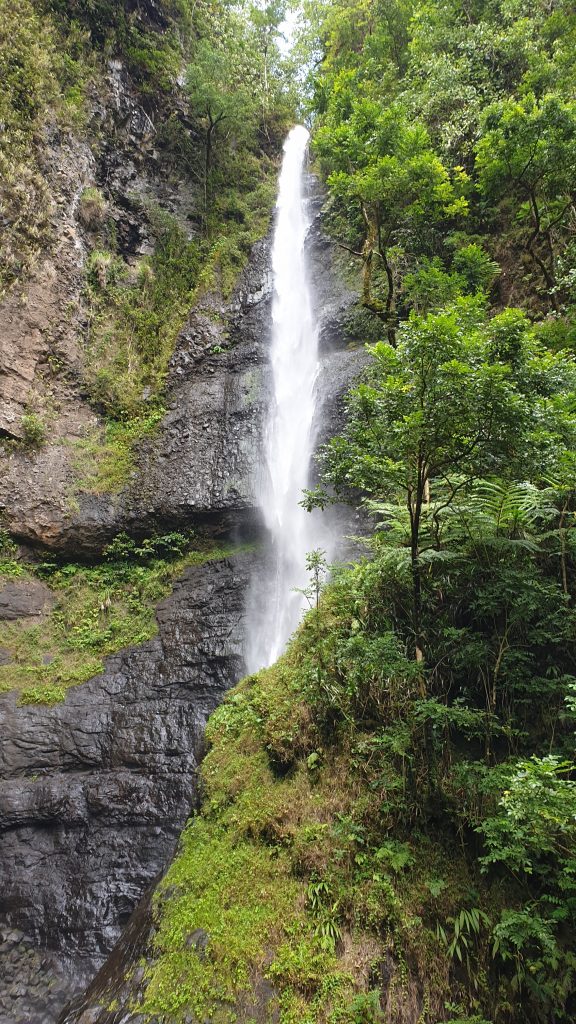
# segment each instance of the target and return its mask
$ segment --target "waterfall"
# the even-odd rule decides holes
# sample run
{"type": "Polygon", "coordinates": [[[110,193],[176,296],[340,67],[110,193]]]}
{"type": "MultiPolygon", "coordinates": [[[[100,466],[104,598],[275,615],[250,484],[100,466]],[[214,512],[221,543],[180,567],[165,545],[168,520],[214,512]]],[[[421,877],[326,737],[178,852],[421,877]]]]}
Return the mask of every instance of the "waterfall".
{"type": "Polygon", "coordinates": [[[303,173],[309,135],[303,126],[295,126],[284,143],[284,156],[280,175],[272,253],[273,289],[271,352],[272,389],[265,433],[265,462],[258,497],[270,540],[268,567],[262,577],[253,580],[249,601],[247,667],[250,672],[271,664],[278,658],[300,619],[306,600],[298,589],[307,586],[306,553],[318,545],[316,520],[300,507],[303,489],[307,486],[313,444],[318,367],[318,330],[313,313],[305,259],[305,243],[310,224],[303,188],[303,173]]]}

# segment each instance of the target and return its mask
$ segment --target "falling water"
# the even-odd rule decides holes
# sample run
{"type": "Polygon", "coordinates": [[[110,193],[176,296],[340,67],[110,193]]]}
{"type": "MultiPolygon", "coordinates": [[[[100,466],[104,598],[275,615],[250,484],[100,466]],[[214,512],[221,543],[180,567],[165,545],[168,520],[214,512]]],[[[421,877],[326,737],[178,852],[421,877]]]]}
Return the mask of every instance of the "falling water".
{"type": "Polygon", "coordinates": [[[303,191],[303,171],[309,135],[305,127],[297,126],[290,132],[284,145],[284,157],[280,177],[272,255],[273,285],[271,360],[273,390],[269,409],[265,440],[266,467],[260,489],[259,500],[270,537],[271,551],[269,569],[263,578],[253,581],[252,606],[258,610],[250,615],[247,666],[250,672],[273,663],[282,652],[290,635],[298,624],[305,601],[301,591],[306,585],[306,553],[318,544],[314,534],[315,520],[300,507],[302,491],[307,485],[312,448],[316,398],[315,384],[318,372],[318,331],[314,319],[308,283],[304,246],[310,223],[303,191]]]}

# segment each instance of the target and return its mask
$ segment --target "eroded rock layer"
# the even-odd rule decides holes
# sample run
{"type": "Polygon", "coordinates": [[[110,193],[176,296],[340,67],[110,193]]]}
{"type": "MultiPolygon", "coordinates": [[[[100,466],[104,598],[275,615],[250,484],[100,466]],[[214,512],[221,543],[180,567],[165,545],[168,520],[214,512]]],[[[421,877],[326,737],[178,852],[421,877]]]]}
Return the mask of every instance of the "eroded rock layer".
{"type": "Polygon", "coordinates": [[[65,1002],[89,978],[111,950],[147,884],[163,869],[195,799],[196,766],[202,751],[203,725],[224,692],[241,675],[243,601],[249,555],[189,569],[158,609],[159,635],[152,641],[108,659],[104,674],[70,691],[63,705],[18,707],[14,693],[0,696],[0,972],[0,1024],[50,1024],[65,1002]]]}

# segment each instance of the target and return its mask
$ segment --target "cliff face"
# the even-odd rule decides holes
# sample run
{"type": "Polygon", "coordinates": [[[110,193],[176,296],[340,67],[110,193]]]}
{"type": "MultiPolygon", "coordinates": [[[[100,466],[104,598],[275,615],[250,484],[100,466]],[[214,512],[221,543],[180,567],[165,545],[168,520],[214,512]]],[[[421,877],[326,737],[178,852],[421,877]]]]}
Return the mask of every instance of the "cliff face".
{"type": "MultiPolygon", "coordinates": [[[[128,187],[156,195],[177,216],[184,218],[188,196],[185,183],[165,184],[150,123],[120,66],[112,64],[106,94],[94,101],[94,113],[108,142],[95,154],[87,141],[53,139],[51,153],[54,169],[56,242],[24,281],[7,295],[0,310],[3,343],[2,430],[9,443],[2,458],[0,492],[5,526],[31,558],[38,545],[60,558],[95,557],[120,529],[139,537],[163,529],[198,527],[215,534],[258,533],[253,481],[260,468],[263,415],[266,408],[271,287],[268,239],[256,244],[230,301],[211,291],[194,307],[178,337],[167,380],[167,411],[153,438],[141,444],[131,478],[117,495],[83,492],[78,482],[75,443],[101,422],[101,413],[90,403],[83,379],[87,325],[84,265],[91,241],[80,215],[79,195],[91,182],[103,182],[127,259],[147,249],[149,225],[126,199],[128,187]],[[38,451],[18,446],[32,395],[36,408],[50,410],[50,431],[38,451]]],[[[207,716],[242,674],[243,604],[252,554],[191,569],[157,610],[158,638],[107,659],[105,673],[70,691],[64,703],[53,706],[19,706],[13,693],[0,694],[0,873],[6,881],[0,898],[1,1024],[50,1024],[106,960],[143,892],[164,868],[196,798],[196,773],[207,716]]],[[[321,230],[319,193],[314,200],[318,211],[310,241],[310,258],[324,330],[324,418],[333,428],[340,420],[342,391],[363,360],[357,351],[348,351],[344,327],[353,292],[336,283],[333,252],[321,230]]],[[[137,945],[132,924],[105,973],[125,996],[126,972],[113,965],[148,942],[145,907],[139,911],[137,945]]],[[[12,620],[31,611],[20,607],[23,585],[4,592],[3,616],[12,620]]]]}
{"type": "MultiPolygon", "coordinates": [[[[0,300],[0,549],[6,537],[20,545],[20,564],[34,569],[40,559],[98,562],[106,545],[122,530],[139,539],[162,531],[195,529],[204,536],[255,537],[260,527],[253,486],[261,467],[261,443],[267,402],[271,283],[269,236],[256,243],[230,297],[216,273],[181,321],[162,391],[163,414],[158,414],[158,395],[141,391],[139,418],[146,419],[148,401],[154,429],[137,438],[120,482],[93,485],[93,469],[105,456],[110,419],[93,383],[99,372],[97,342],[105,335],[107,306],[126,296],[101,283],[119,272],[123,288],[150,272],[167,222],[185,254],[199,236],[199,186],[165,130],[168,120],[193,154],[200,144],[179,90],[151,101],[121,59],[105,59],[87,86],[83,125],[65,128],[49,115],[35,141],[43,184],[45,234],[33,260],[17,276],[0,300]]],[[[149,903],[138,902],[169,861],[180,832],[197,799],[197,772],[207,717],[242,674],[244,597],[254,553],[190,568],[157,610],[158,637],[107,658],[103,673],[69,690],[65,700],[52,706],[19,703],[16,692],[0,692],[0,1024],[53,1024],[71,998],[83,1021],[96,1019],[102,993],[114,992],[120,1006],[140,982],[125,967],[150,941],[149,903]],[[105,967],[83,1000],[80,994],[101,966],[105,967]]],[[[323,431],[331,434],[342,418],[342,392],[363,361],[358,351],[347,351],[346,320],[354,292],[345,286],[320,220],[321,195],[312,181],[316,216],[308,250],[323,327],[323,431]]],[[[0,574],[0,621],[38,627],[55,606],[56,594],[37,577],[12,582],[0,574]]],[[[161,32],[165,28],[161,6],[146,2],[136,12],[161,32]]],[[[11,668],[11,653],[0,646],[0,664],[11,668]]]]}
{"type": "Polygon", "coordinates": [[[0,497],[8,530],[22,541],[41,545],[67,554],[96,555],[121,529],[143,535],[157,528],[208,525],[222,532],[250,523],[254,516],[253,475],[257,461],[263,409],[262,368],[265,358],[269,287],[265,242],[256,248],[233,303],[227,306],[212,297],[193,310],[177,341],[168,380],[168,410],[153,441],[142,444],[131,479],[120,495],[94,494],[75,488],[74,451],[70,444],[86,421],[97,418],[88,405],[73,401],[66,405],[67,432],[34,454],[19,452],[8,455],[0,486],[0,497]]]}
{"type": "MultiPolygon", "coordinates": [[[[260,310],[268,288],[265,246],[260,247],[235,299],[228,305],[214,293],[190,317],[179,338],[168,379],[169,409],[157,442],[142,453],[142,471],[121,497],[84,487],[78,447],[104,423],[86,388],[86,351],[91,342],[91,300],[86,288],[87,261],[98,246],[82,197],[96,189],[114,235],[117,254],[128,268],[153,249],[156,241],[148,210],[162,209],[193,238],[196,194],[182,170],[175,171],[171,152],[158,148],[158,132],[121,62],[110,61],[101,89],[89,97],[90,111],[88,130],[81,138],[48,136],[44,156],[51,188],[52,243],[35,264],[30,274],[9,291],[0,306],[0,435],[8,440],[1,457],[0,502],[5,527],[20,540],[62,551],[94,554],[126,524],[145,533],[157,521],[180,522],[187,517],[208,518],[213,509],[243,509],[250,501],[245,484],[253,458],[253,439],[258,433],[258,386],[255,344],[263,334],[260,310]],[[23,445],[30,411],[45,424],[45,441],[37,451],[23,445]],[[252,329],[229,355],[229,336],[236,342],[239,321],[252,306],[252,329]],[[189,447],[194,447],[196,466],[192,481],[182,470],[189,447]],[[171,471],[175,451],[180,451],[178,474],[171,471]]],[[[186,132],[193,139],[193,130],[179,111],[186,132]]]]}
{"type": "Polygon", "coordinates": [[[203,729],[207,717],[241,673],[243,596],[248,567],[246,557],[189,569],[157,611],[159,634],[153,641],[109,658],[104,674],[70,691],[64,703],[51,707],[18,706],[14,693],[0,695],[0,870],[3,883],[0,899],[0,1020],[18,1024],[48,1024],[70,996],[88,980],[112,948],[145,887],[163,869],[196,797],[196,770],[203,746],[203,729]]]}

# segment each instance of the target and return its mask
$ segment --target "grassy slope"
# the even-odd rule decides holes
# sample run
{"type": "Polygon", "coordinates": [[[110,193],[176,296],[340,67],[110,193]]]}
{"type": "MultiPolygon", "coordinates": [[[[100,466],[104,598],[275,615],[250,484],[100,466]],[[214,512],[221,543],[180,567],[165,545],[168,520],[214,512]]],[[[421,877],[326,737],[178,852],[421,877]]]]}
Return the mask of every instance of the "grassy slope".
{"type": "MultiPolygon", "coordinates": [[[[501,908],[514,902],[514,887],[497,879],[488,885],[473,860],[466,859],[456,831],[439,820],[407,820],[400,826],[394,810],[407,784],[395,757],[379,754],[374,744],[377,728],[328,729],[319,718],[312,695],[314,670],[310,660],[316,641],[316,626],[310,616],[286,655],[274,667],[240,683],[210,720],[208,734],[211,747],[201,770],[206,794],[201,812],[186,828],[179,853],[157,896],[159,927],[144,1009],[159,1020],[209,1020],[217,1024],[273,1020],[278,1010],[282,1024],[370,1024],[377,1021],[482,1021],[481,1007],[490,1003],[489,942],[482,915],[496,920],[501,908]],[[455,954],[448,949],[461,907],[474,906],[481,915],[480,927],[455,954]],[[264,974],[276,992],[265,1010],[259,1000],[264,974]],[[198,952],[190,938],[198,927],[209,935],[207,949],[198,952]],[[469,954],[474,960],[474,986],[462,966],[469,954]]],[[[338,624],[328,597],[321,630],[329,632],[338,624]]]]}

